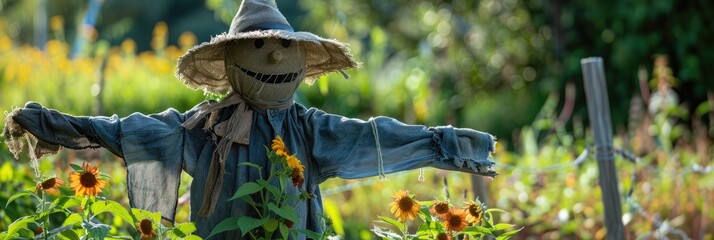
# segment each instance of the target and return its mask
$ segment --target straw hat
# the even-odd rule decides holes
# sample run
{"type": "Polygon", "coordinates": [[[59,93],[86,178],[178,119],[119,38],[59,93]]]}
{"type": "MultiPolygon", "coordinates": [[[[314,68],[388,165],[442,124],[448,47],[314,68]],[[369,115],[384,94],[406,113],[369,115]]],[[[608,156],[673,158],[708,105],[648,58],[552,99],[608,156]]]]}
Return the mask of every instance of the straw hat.
{"type": "Polygon", "coordinates": [[[176,76],[192,89],[202,89],[207,92],[223,94],[232,90],[226,74],[224,63],[224,55],[232,40],[267,38],[278,38],[296,41],[304,48],[306,56],[306,79],[309,84],[321,76],[334,71],[340,71],[359,66],[354,60],[347,45],[334,39],[326,39],[308,32],[295,32],[286,19],[278,9],[274,0],[243,0],[238,12],[232,21],[229,31],[213,37],[209,42],[205,42],[192,48],[184,55],[178,59],[176,76]]]}

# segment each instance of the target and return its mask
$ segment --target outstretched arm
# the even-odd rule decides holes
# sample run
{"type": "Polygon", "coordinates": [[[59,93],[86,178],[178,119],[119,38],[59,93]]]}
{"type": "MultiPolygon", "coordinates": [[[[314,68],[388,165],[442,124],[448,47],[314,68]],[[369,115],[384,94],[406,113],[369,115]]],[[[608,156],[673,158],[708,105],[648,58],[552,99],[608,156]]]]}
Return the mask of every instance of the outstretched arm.
{"type": "Polygon", "coordinates": [[[37,145],[29,147],[35,150],[34,154],[38,157],[44,154],[57,152],[61,146],[73,149],[80,149],[104,147],[119,157],[124,157],[121,149],[121,145],[118,138],[120,128],[118,116],[106,117],[77,117],[61,113],[55,110],[51,110],[43,107],[39,104],[34,102],[28,102],[23,108],[14,110],[8,117],[5,124],[5,133],[8,145],[13,153],[17,156],[23,143],[20,138],[26,133],[28,133],[37,140],[37,145]]]}
{"type": "Polygon", "coordinates": [[[189,174],[193,174],[194,167],[197,160],[197,146],[202,146],[208,138],[200,127],[190,132],[181,126],[186,117],[192,114],[193,110],[183,114],[171,109],[158,114],[146,115],[136,113],[121,119],[116,116],[108,117],[76,117],[45,108],[38,103],[27,103],[24,108],[13,111],[7,119],[4,134],[10,149],[16,156],[22,149],[22,136],[29,132],[31,138],[36,138],[36,146],[29,146],[35,149],[35,155],[57,152],[60,146],[76,149],[103,147],[125,160],[127,171],[127,186],[132,207],[161,212],[164,217],[171,220],[174,216],[182,166],[189,174]]]}
{"type": "Polygon", "coordinates": [[[450,126],[435,127],[429,128],[417,125],[408,125],[391,118],[379,117],[366,121],[329,114],[317,109],[309,109],[306,115],[311,126],[312,142],[312,154],[320,169],[321,180],[331,177],[352,178],[360,178],[385,174],[429,166],[449,170],[454,170],[488,176],[493,176],[497,174],[493,169],[495,163],[490,160],[490,155],[495,149],[495,138],[489,134],[468,129],[454,128],[450,126]]]}

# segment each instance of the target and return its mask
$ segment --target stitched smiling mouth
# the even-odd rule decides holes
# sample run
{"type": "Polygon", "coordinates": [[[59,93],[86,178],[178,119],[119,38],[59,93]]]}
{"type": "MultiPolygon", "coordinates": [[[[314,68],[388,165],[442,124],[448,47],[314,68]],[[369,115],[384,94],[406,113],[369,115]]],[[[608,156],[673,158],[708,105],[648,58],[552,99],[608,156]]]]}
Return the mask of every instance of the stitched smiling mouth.
{"type": "Polygon", "coordinates": [[[302,73],[303,69],[301,69],[297,72],[290,73],[286,74],[275,74],[267,75],[260,73],[253,72],[236,64],[233,65],[238,68],[247,75],[255,79],[266,83],[273,84],[288,83],[296,80],[298,76],[302,73]]]}

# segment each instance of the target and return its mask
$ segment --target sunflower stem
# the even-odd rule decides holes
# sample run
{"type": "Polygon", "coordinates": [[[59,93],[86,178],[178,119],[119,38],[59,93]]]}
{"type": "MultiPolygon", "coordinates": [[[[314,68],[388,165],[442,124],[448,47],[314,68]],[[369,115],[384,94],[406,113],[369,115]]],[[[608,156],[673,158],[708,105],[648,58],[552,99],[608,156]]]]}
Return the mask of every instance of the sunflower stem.
{"type": "MultiPolygon", "coordinates": [[[[43,235],[45,240],[47,240],[47,232],[49,228],[49,221],[48,223],[49,213],[46,218],[42,221],[44,221],[43,228],[44,226],[44,233],[43,235]]],[[[42,197],[41,208],[43,213],[45,212],[46,208],[46,192],[44,191],[42,191],[42,197]]]]}

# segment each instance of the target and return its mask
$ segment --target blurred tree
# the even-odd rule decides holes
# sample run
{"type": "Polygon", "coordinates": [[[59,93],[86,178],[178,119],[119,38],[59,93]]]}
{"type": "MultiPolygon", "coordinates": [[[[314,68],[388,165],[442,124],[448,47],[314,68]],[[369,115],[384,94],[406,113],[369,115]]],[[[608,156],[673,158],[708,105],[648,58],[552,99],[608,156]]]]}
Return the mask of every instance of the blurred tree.
{"type": "MultiPolygon", "coordinates": [[[[279,1],[279,6],[297,31],[308,31],[350,43],[357,58],[365,63],[364,68],[349,72],[354,76],[346,83],[331,75],[318,82],[316,87],[301,88],[299,99],[306,104],[344,115],[362,117],[381,114],[397,117],[409,123],[453,124],[492,132],[502,140],[510,139],[514,129],[531,122],[539,111],[548,95],[564,93],[566,82],[574,82],[577,90],[574,114],[586,116],[579,61],[584,56],[602,56],[605,61],[615,126],[625,125],[629,98],[640,92],[636,74],[642,65],[651,72],[654,54],[663,54],[669,57],[675,77],[680,80],[674,88],[691,109],[705,100],[707,90],[713,90],[714,84],[707,78],[714,69],[706,66],[714,60],[714,50],[705,43],[712,42],[712,1],[652,1],[644,0],[593,2],[586,1],[486,0],[475,1],[463,0],[367,0],[361,1],[306,0],[302,1],[279,1]]],[[[97,37],[115,44],[126,38],[135,39],[138,51],[150,49],[152,29],[161,20],[169,26],[169,44],[173,44],[183,31],[193,31],[200,42],[209,41],[211,36],[226,30],[241,0],[174,1],[104,0],[97,24],[97,37]]],[[[7,19],[9,35],[21,43],[32,43],[33,15],[37,6],[36,1],[0,0],[0,14],[7,19]]],[[[89,0],[47,1],[47,17],[63,16],[67,39],[72,40],[89,0]]],[[[551,122],[541,126],[548,129],[551,122]]]]}
{"type": "MultiPolygon", "coordinates": [[[[617,125],[624,125],[630,97],[640,91],[637,79],[637,71],[640,66],[644,66],[652,72],[654,58],[659,54],[668,55],[671,61],[676,77],[681,80],[676,89],[683,97],[683,101],[689,103],[690,111],[706,99],[706,91],[714,89],[714,83],[707,77],[713,74],[714,69],[705,67],[714,60],[714,49],[704,44],[713,40],[712,18],[708,17],[714,12],[711,1],[619,1],[595,2],[579,0],[575,1],[527,1],[528,10],[534,13],[534,25],[552,27],[554,36],[553,40],[555,61],[546,63],[560,79],[580,79],[579,58],[596,55],[604,56],[613,112],[613,119],[617,125]]],[[[582,112],[582,93],[579,100],[582,112]]],[[[582,81],[576,81],[580,87],[582,81]]]]}
{"type": "MultiPolygon", "coordinates": [[[[165,22],[169,27],[169,44],[175,45],[180,34],[184,32],[193,32],[198,38],[199,42],[209,41],[211,36],[227,31],[228,25],[219,19],[202,1],[182,0],[154,0],[150,1],[134,0],[93,0],[101,3],[101,10],[97,17],[92,36],[109,41],[113,45],[117,45],[126,39],[133,39],[137,44],[137,50],[142,51],[151,49],[152,30],[158,22],[165,22]]],[[[41,6],[39,1],[5,0],[0,0],[0,17],[5,18],[15,31],[10,36],[22,43],[33,43],[34,16],[41,6]]],[[[69,0],[67,1],[47,1],[45,10],[48,19],[56,16],[60,16],[65,19],[63,29],[68,41],[73,45],[78,29],[82,26],[90,0],[69,0]]]]}

